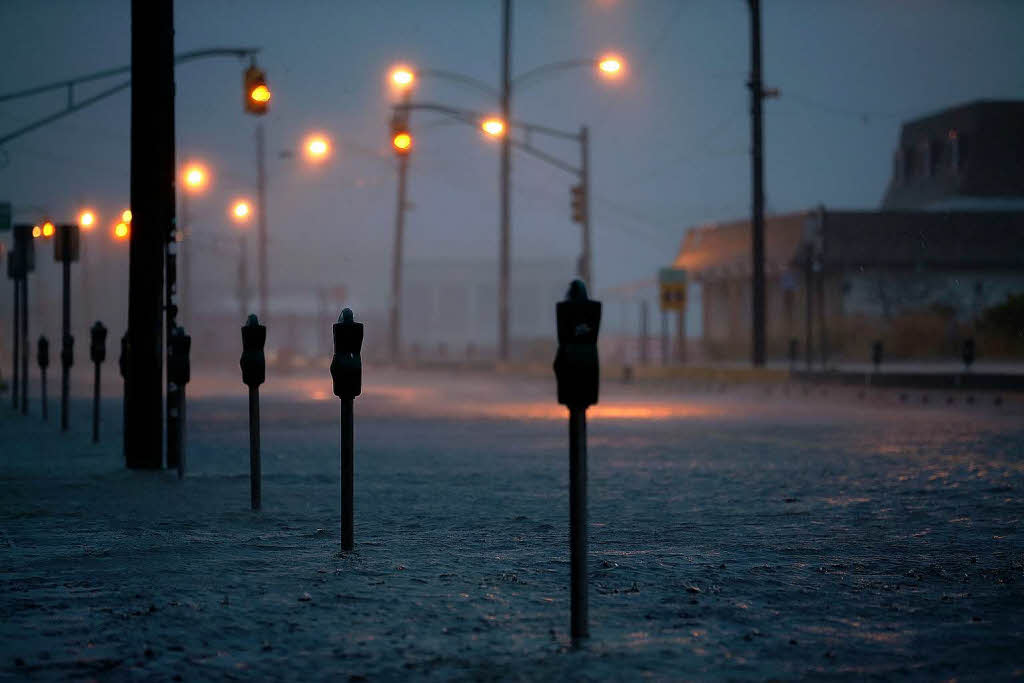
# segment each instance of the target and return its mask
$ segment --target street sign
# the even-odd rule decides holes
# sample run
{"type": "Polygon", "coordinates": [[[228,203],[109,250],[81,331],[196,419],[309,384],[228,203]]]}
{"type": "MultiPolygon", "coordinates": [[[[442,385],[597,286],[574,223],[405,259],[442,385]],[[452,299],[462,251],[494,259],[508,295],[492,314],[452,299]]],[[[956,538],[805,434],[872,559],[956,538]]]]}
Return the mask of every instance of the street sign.
{"type": "Polygon", "coordinates": [[[12,221],[12,208],[10,202],[0,202],[0,232],[10,231],[12,226],[11,219],[12,221]]]}
{"type": "Polygon", "coordinates": [[[665,311],[685,311],[686,299],[686,286],[687,282],[685,270],[673,268],[661,268],[659,272],[659,292],[660,310],[665,311]]]}

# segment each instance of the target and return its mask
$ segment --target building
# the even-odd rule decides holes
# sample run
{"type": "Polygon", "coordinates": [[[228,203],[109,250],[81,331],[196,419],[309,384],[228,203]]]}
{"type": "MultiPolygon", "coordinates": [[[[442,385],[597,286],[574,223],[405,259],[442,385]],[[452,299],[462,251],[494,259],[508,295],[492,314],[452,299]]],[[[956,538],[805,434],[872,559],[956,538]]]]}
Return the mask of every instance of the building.
{"type": "MultiPolygon", "coordinates": [[[[952,354],[963,336],[975,334],[975,323],[985,309],[1003,302],[1010,294],[1024,292],[1024,102],[976,102],[906,123],[894,159],[893,174],[880,211],[845,211],[821,207],[765,219],[766,320],[769,357],[785,358],[791,340],[796,339],[805,357],[827,362],[867,359],[872,340],[882,339],[890,356],[938,356],[952,354]]],[[[749,355],[751,332],[751,228],[748,220],[695,227],[687,231],[674,265],[685,270],[698,291],[689,300],[700,308],[702,350],[711,359],[743,358],[749,355]]]]}

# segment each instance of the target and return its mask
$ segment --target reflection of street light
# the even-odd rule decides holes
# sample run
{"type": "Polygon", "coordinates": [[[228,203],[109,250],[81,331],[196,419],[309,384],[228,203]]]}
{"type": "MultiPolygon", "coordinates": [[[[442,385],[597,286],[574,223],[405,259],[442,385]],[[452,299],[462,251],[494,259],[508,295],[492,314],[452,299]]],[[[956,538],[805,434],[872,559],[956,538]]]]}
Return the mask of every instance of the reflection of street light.
{"type": "Polygon", "coordinates": [[[505,124],[500,118],[493,117],[483,120],[480,127],[485,133],[492,137],[501,137],[505,132],[505,124]]]}
{"type": "Polygon", "coordinates": [[[607,77],[617,77],[621,75],[623,67],[622,59],[616,55],[606,55],[600,59],[598,66],[599,70],[607,77]]]}
{"type": "Polygon", "coordinates": [[[95,224],[96,219],[95,214],[93,211],[86,209],[79,216],[79,224],[83,230],[88,231],[92,229],[95,224]]]}
{"type": "Polygon", "coordinates": [[[320,162],[326,159],[330,151],[330,144],[327,138],[320,134],[312,134],[307,138],[303,147],[307,159],[314,162],[320,162]]]}

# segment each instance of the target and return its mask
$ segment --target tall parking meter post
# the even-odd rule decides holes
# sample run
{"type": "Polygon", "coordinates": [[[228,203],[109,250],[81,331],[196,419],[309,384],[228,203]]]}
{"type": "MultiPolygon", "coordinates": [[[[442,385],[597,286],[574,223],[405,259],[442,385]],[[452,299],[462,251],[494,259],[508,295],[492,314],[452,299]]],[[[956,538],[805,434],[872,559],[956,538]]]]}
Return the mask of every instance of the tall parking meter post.
{"type": "Polygon", "coordinates": [[[47,378],[46,373],[49,363],[49,344],[48,340],[45,336],[41,335],[38,340],[37,345],[37,362],[40,369],[41,381],[41,401],[42,417],[44,421],[48,420],[47,378]]]}
{"type": "Polygon", "coordinates": [[[354,546],[354,421],[353,411],[354,398],[361,394],[361,345],[363,338],[363,324],[354,322],[352,310],[346,307],[333,327],[334,353],[330,367],[335,395],[341,399],[341,544],[344,551],[351,551],[354,546]]]}
{"type": "Polygon", "coordinates": [[[265,361],[264,348],[267,332],[266,327],[260,324],[256,315],[250,314],[245,325],[241,328],[243,351],[240,359],[243,381],[249,388],[249,424],[250,446],[251,502],[252,511],[260,510],[261,505],[261,480],[259,386],[265,381],[265,361]]]}
{"type": "Polygon", "coordinates": [[[571,634],[574,639],[586,637],[588,632],[587,547],[587,498],[586,409],[598,402],[599,384],[599,365],[597,344],[601,315],[601,303],[588,298],[585,284],[580,280],[574,280],[570,286],[566,300],[556,304],[558,348],[554,364],[557,386],[558,402],[569,408],[569,481],[571,584],[571,634]]]}
{"type": "Polygon", "coordinates": [[[101,364],[105,360],[106,348],[107,329],[100,321],[96,321],[91,329],[90,358],[94,365],[93,419],[93,443],[99,443],[100,400],[101,386],[101,364]]]}

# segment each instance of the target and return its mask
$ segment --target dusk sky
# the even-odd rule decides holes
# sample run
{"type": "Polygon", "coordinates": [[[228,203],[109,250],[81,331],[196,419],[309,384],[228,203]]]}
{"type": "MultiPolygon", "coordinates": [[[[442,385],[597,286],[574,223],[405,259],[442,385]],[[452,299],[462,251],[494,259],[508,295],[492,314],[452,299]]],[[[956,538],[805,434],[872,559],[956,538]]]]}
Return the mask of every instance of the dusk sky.
{"type": "MultiPolygon", "coordinates": [[[[176,52],[215,46],[257,46],[274,96],[267,125],[272,284],[300,287],[345,283],[359,308],[384,310],[395,207],[395,171],[388,138],[388,68],[396,63],[461,72],[498,86],[500,3],[477,0],[421,2],[382,0],[373,2],[176,2],[176,52]],[[298,148],[305,133],[315,129],[331,135],[337,147],[330,166],[315,169],[277,153],[298,148]]],[[[671,262],[686,226],[742,217],[749,212],[748,11],[742,0],[520,0],[514,7],[513,74],[550,62],[618,52],[628,63],[624,79],[608,83],[585,69],[558,73],[513,94],[513,113],[518,119],[570,130],[589,124],[592,138],[594,245],[597,289],[654,277],[657,268],[671,262]]],[[[819,203],[842,208],[875,208],[883,195],[900,121],[973,99],[1012,99],[1024,96],[1024,3],[1008,0],[764,0],[764,74],[766,86],[781,88],[782,98],[766,102],[766,201],[770,212],[797,210],[819,203]]],[[[127,204],[129,191],[129,94],[123,93],[5,146],[0,164],[0,198],[14,202],[18,220],[69,219],[85,204],[99,209],[107,242],[112,216],[127,204]]],[[[496,260],[498,224],[498,148],[474,129],[417,112],[412,119],[417,142],[411,165],[406,261],[446,259],[496,260]]],[[[253,132],[257,121],[242,112],[241,62],[230,58],[182,65],[177,70],[177,160],[202,159],[214,173],[211,191],[192,202],[201,276],[209,284],[231,282],[228,200],[254,191],[253,132]]],[[[0,7],[0,93],[127,63],[130,58],[130,2],[6,1],[0,7]]],[[[569,219],[569,176],[518,153],[513,157],[513,262],[552,260],[574,263],[580,231],[569,219]]],[[[479,92],[423,78],[414,98],[491,112],[498,106],[479,92]]],[[[62,107],[63,92],[0,105],[0,132],[62,107]]],[[[577,149],[537,139],[545,148],[575,164],[577,149]]],[[[82,87],[81,97],[117,82],[82,87]]]]}

